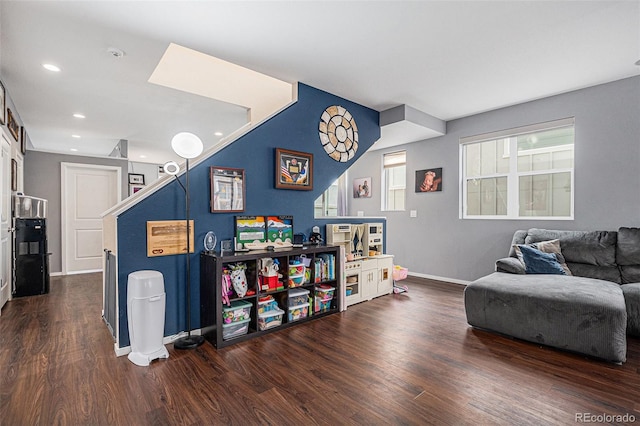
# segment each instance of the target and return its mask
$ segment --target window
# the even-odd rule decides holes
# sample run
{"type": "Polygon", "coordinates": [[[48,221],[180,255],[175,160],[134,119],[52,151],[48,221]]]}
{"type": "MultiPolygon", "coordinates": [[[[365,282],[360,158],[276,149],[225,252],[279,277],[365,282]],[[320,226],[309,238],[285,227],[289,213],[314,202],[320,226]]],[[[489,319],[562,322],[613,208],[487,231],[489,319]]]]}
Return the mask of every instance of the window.
{"type": "Polygon", "coordinates": [[[402,151],[383,155],[383,166],[384,170],[383,177],[384,182],[383,209],[388,211],[397,210],[404,210],[405,206],[406,178],[406,151],[402,151]]]}
{"type": "Polygon", "coordinates": [[[573,219],[574,129],[574,119],[570,118],[499,132],[469,137],[461,139],[462,203],[462,218],[496,218],[519,219],[535,217],[549,219],[573,219]]]}
{"type": "Polygon", "coordinates": [[[318,218],[323,217],[334,217],[338,216],[338,196],[339,180],[335,180],[332,184],[324,193],[315,200],[314,205],[314,217],[318,218]]]}

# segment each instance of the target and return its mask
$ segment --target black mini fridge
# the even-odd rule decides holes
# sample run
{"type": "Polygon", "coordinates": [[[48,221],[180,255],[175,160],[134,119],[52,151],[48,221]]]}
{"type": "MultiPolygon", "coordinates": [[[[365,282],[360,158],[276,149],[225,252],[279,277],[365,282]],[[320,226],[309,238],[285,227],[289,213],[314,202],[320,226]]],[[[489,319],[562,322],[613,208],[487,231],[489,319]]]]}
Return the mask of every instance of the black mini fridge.
{"type": "Polygon", "coordinates": [[[47,246],[46,219],[42,218],[14,218],[15,239],[14,240],[14,270],[15,276],[13,297],[18,297],[38,295],[48,293],[50,284],[47,246]]]}

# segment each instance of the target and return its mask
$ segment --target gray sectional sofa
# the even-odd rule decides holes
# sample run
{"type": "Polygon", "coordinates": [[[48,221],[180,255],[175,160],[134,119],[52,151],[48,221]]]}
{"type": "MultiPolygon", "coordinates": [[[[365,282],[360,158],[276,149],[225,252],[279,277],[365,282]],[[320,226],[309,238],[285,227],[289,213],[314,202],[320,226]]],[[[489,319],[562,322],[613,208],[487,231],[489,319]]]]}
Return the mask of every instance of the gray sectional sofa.
{"type": "Polygon", "coordinates": [[[640,337],[640,228],[623,228],[616,231],[568,231],[533,229],[516,231],[513,237],[509,257],[496,261],[496,272],[472,282],[465,288],[464,299],[467,321],[471,326],[489,330],[533,342],[579,353],[617,363],[626,361],[627,335],[640,337]],[[518,257],[517,247],[528,254],[528,248],[523,249],[522,245],[553,253],[546,244],[551,241],[560,247],[559,253],[551,255],[560,264],[567,267],[569,275],[534,273],[518,257]]]}

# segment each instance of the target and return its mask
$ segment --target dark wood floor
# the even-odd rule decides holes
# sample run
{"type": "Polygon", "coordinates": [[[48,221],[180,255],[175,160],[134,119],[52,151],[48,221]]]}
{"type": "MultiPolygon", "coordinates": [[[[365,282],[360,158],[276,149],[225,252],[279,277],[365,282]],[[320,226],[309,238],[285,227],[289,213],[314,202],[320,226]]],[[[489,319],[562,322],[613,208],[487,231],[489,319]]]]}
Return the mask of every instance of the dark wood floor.
{"type": "Polygon", "coordinates": [[[410,293],[386,296],[350,307],[348,311],[217,351],[207,343],[194,351],[176,351],[169,345],[170,359],[155,361],[148,367],[137,367],[125,357],[115,357],[112,338],[101,320],[101,279],[99,274],[52,278],[51,294],[13,300],[4,307],[0,319],[0,425],[96,424],[149,425],[176,424],[274,424],[370,424],[574,424],[577,412],[598,415],[632,415],[640,422],[640,339],[629,339],[627,363],[619,366],[470,329],[465,322],[461,286],[414,278],[402,282],[410,286],[410,293]]]}

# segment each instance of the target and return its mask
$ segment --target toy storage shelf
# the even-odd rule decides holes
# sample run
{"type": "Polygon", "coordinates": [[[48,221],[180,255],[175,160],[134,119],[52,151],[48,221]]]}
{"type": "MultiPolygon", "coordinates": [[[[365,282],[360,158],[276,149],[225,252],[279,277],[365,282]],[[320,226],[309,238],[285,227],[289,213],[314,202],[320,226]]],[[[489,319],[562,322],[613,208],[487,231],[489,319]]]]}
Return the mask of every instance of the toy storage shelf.
{"type": "MultiPolygon", "coordinates": [[[[216,252],[201,252],[200,295],[200,308],[201,330],[206,339],[218,349],[293,326],[301,325],[309,321],[339,312],[341,293],[341,279],[340,250],[338,246],[323,245],[288,249],[278,249],[274,251],[262,250],[221,254],[216,252]],[[229,309],[222,296],[224,271],[238,264],[244,264],[248,289],[254,292],[238,298],[235,292],[229,296],[229,301],[241,305],[251,303],[249,320],[241,320],[230,324],[223,319],[223,314],[229,315],[229,309]],[[261,330],[258,311],[259,301],[270,294],[283,312],[281,324],[261,330]],[[264,291],[259,281],[261,258],[277,259],[280,265],[281,286],[264,291]],[[289,266],[302,255],[310,261],[308,280],[294,287],[289,285],[289,266]],[[289,291],[295,289],[308,289],[311,301],[306,317],[300,314],[300,309],[292,309],[291,313],[296,320],[290,320],[289,308],[294,299],[289,300],[289,291]],[[327,287],[334,287],[331,301],[326,301],[327,287]],[[223,329],[227,331],[226,340],[223,334],[223,329]]],[[[295,308],[300,308],[299,297],[295,299],[295,308]]]]}

